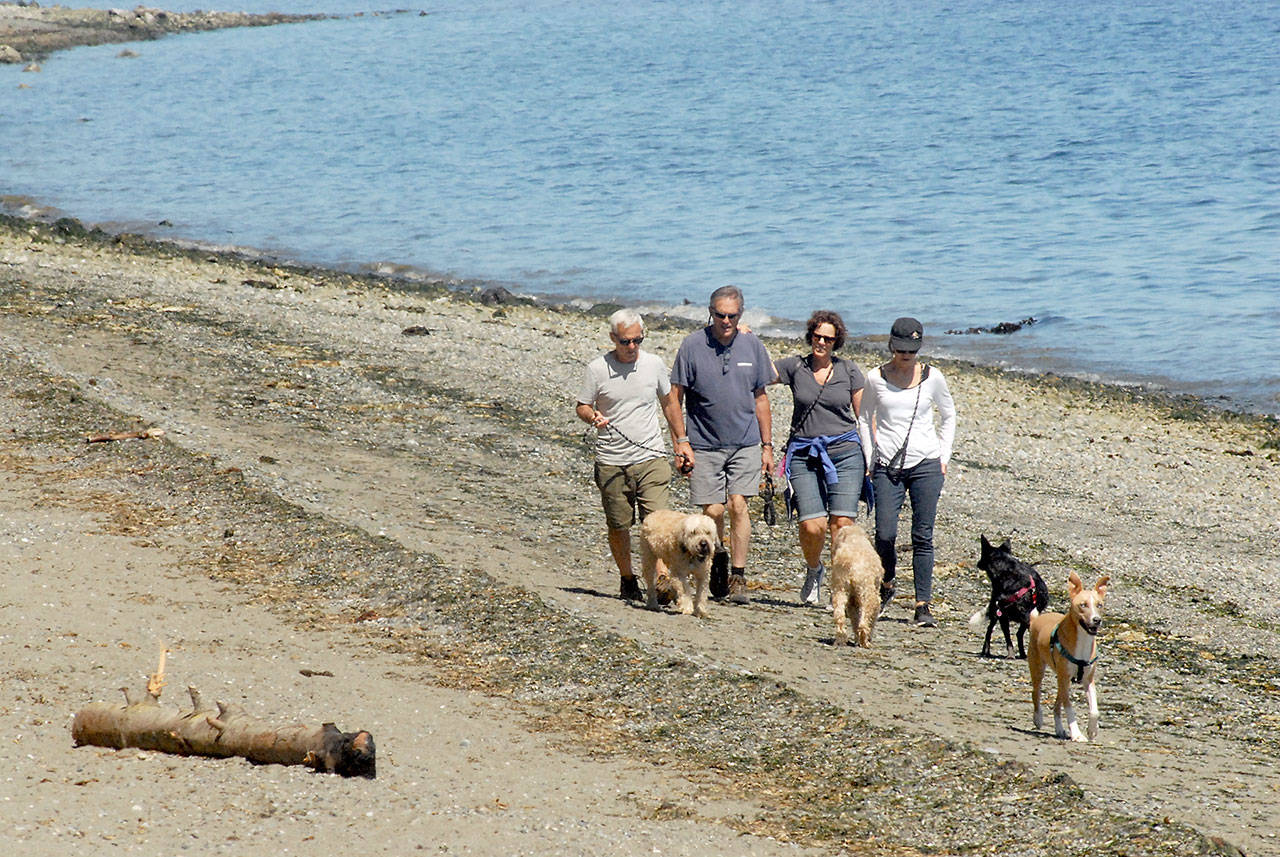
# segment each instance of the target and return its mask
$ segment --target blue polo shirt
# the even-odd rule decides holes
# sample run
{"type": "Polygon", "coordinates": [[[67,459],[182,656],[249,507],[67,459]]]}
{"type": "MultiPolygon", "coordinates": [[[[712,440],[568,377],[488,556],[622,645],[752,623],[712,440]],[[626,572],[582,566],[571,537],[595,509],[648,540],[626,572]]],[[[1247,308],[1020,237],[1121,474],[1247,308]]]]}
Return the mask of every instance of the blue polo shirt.
{"type": "Polygon", "coordinates": [[[762,443],[755,410],[755,393],[773,380],[772,362],[762,343],[754,334],[739,331],[727,347],[716,340],[709,326],[686,337],[680,346],[673,364],[670,383],[684,387],[688,435],[693,449],[733,449],[762,443]]]}

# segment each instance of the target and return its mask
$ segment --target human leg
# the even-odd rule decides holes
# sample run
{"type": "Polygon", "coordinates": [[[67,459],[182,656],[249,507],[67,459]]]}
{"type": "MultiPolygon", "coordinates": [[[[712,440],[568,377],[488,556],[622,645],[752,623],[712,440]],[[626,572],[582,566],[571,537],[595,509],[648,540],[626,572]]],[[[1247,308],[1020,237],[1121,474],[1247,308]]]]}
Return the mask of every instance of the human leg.
{"type": "Polygon", "coordinates": [[[826,517],[820,517],[801,521],[799,525],[799,540],[802,553],[805,562],[809,568],[815,568],[822,563],[822,553],[828,530],[826,517]]]}
{"type": "Polygon", "coordinates": [[[934,561],[933,533],[937,507],[944,480],[939,460],[929,458],[912,468],[906,478],[912,506],[912,563],[916,603],[926,605],[931,602],[934,561]]]}
{"type": "Polygon", "coordinates": [[[906,488],[903,479],[892,480],[881,468],[877,468],[873,478],[876,497],[875,510],[875,533],[874,544],[884,570],[884,586],[891,590],[894,586],[897,559],[896,542],[899,515],[906,496],[906,488]]]}
{"type": "Polygon", "coordinates": [[[761,445],[755,445],[730,451],[726,457],[724,465],[730,535],[730,549],[733,569],[740,574],[745,568],[749,545],[751,529],[747,500],[758,493],[761,470],[761,445]]]}
{"type": "Polygon", "coordinates": [[[611,553],[622,578],[634,578],[631,553],[631,538],[629,529],[620,529],[608,528],[608,542],[611,553]]]}
{"type": "Polygon", "coordinates": [[[727,509],[729,522],[730,550],[732,565],[735,571],[745,568],[751,533],[751,526],[747,501],[745,496],[738,494],[732,494],[728,499],[727,509]]]}
{"type": "Polygon", "coordinates": [[[634,513],[635,495],[624,467],[596,462],[594,477],[600,491],[607,529],[607,538],[611,554],[620,574],[620,596],[625,600],[638,600],[641,596],[632,565],[630,529],[635,519],[634,513]]]}

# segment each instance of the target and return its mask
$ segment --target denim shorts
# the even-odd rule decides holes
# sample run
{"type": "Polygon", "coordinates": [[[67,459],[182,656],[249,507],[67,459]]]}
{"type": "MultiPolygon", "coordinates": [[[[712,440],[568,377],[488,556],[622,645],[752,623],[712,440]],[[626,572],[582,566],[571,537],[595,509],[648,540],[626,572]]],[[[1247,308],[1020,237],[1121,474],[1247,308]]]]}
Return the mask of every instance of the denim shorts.
{"type": "Polygon", "coordinates": [[[791,464],[790,485],[798,512],[799,522],[829,516],[857,517],[859,500],[862,492],[865,463],[862,447],[856,443],[849,442],[840,444],[829,453],[838,475],[838,482],[832,486],[827,484],[821,462],[817,457],[796,459],[791,464]]]}

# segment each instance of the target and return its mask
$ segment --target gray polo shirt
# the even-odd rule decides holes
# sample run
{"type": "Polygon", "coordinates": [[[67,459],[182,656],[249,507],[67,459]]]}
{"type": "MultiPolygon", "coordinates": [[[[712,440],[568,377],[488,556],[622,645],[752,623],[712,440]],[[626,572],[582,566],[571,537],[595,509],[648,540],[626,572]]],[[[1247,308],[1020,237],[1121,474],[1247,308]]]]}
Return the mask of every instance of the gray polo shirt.
{"type": "Polygon", "coordinates": [[[694,449],[734,449],[761,443],[759,424],[755,412],[755,393],[773,380],[773,365],[764,346],[754,334],[739,332],[727,346],[717,342],[709,326],[686,337],[679,349],[673,364],[670,383],[684,387],[688,437],[694,449]]]}

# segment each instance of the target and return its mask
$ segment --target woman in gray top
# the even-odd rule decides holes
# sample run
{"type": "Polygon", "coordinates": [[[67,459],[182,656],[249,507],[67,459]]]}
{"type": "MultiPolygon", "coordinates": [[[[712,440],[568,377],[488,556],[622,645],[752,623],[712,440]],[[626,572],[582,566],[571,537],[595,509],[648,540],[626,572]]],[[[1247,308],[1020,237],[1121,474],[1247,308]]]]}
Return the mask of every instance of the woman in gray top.
{"type": "Polygon", "coordinates": [[[847,331],[839,313],[819,309],[808,320],[805,338],[812,352],[775,361],[778,383],[786,384],[793,393],[793,410],[790,435],[786,450],[785,473],[799,520],[799,539],[807,570],[800,597],[805,604],[818,605],[820,586],[826,570],[821,555],[827,535],[853,523],[863,491],[865,464],[858,427],[864,376],[854,363],[834,354],[845,342],[847,331]]]}

